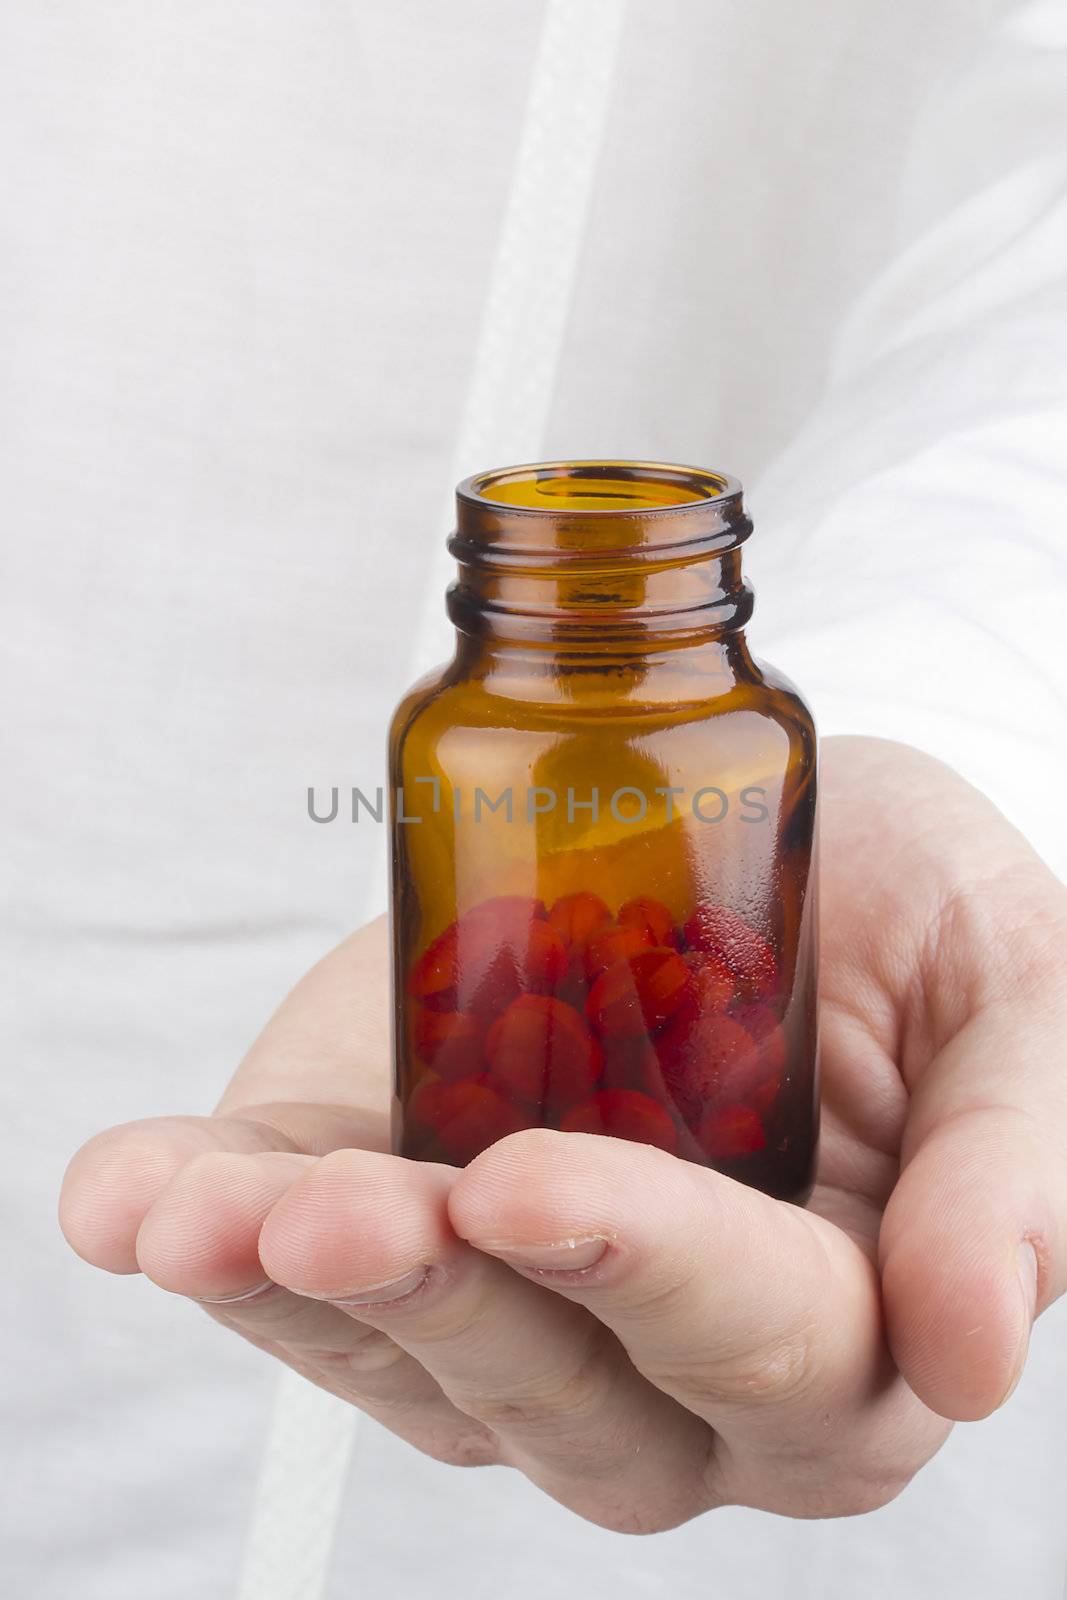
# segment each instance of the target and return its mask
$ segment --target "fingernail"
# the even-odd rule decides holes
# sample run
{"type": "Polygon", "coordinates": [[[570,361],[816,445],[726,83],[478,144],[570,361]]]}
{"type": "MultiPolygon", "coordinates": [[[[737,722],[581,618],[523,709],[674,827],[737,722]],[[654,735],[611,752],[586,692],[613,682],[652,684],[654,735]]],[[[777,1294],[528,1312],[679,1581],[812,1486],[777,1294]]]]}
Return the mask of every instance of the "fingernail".
{"type": "Polygon", "coordinates": [[[1028,1322],[1032,1324],[1036,1316],[1038,1276],[1038,1264],[1035,1249],[1029,1241],[1023,1241],[1018,1248],[1017,1257],[1019,1277],[1021,1283],[1028,1322]]]}
{"type": "Polygon", "coordinates": [[[565,1271],[580,1271],[595,1265],[604,1255],[608,1247],[608,1239],[601,1237],[571,1238],[551,1244],[524,1245],[517,1249],[513,1245],[485,1246],[491,1253],[517,1267],[540,1272],[565,1271]]]}
{"type": "Polygon", "coordinates": [[[1036,1316],[1038,1273],[1038,1262],[1033,1245],[1028,1241],[1023,1241],[1017,1249],[1017,1269],[1023,1296],[1025,1319],[1013,1372],[1006,1390],[998,1405],[1003,1405],[1013,1394],[1019,1383],[1027,1362],[1031,1330],[1036,1316]]]}
{"type": "Polygon", "coordinates": [[[230,1305],[254,1299],[276,1286],[270,1281],[266,1281],[246,1290],[234,1294],[222,1296],[214,1296],[202,1295],[197,1298],[204,1303],[215,1305],[230,1305]]]}
{"type": "Polygon", "coordinates": [[[428,1275],[428,1268],[420,1267],[400,1278],[387,1283],[374,1285],[339,1296],[329,1296],[331,1303],[344,1307],[368,1307],[393,1302],[410,1294],[424,1282],[428,1275]]]}

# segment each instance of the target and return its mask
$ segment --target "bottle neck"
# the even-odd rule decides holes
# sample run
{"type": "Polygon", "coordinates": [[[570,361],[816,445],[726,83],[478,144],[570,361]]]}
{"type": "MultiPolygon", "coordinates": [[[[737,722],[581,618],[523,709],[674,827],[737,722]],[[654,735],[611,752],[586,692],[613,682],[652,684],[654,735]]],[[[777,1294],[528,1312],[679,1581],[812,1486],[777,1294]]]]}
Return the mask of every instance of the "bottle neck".
{"type": "Polygon", "coordinates": [[[449,545],[460,569],[446,601],[458,633],[486,648],[616,657],[701,648],[740,633],[752,612],[752,594],[742,575],[740,547],[751,530],[738,484],[717,474],[641,463],[578,462],[521,468],[467,480],[457,492],[457,527],[449,545]]]}
{"type": "Polygon", "coordinates": [[[575,646],[549,641],[532,645],[528,639],[517,643],[496,633],[474,636],[459,629],[451,671],[462,681],[478,680],[486,694],[501,700],[525,702],[542,707],[583,705],[587,711],[630,709],[635,714],[655,708],[702,704],[729,693],[740,684],[759,682],[762,674],[750,655],[743,631],[694,633],[686,640],[673,639],[663,646],[607,640],[575,646]]]}

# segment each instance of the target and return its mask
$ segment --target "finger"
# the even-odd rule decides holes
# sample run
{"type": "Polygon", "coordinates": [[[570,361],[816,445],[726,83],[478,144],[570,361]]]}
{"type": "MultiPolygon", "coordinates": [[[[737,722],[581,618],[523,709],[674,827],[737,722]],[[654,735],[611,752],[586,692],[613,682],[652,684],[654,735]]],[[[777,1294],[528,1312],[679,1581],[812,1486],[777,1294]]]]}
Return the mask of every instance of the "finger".
{"type": "Polygon", "coordinates": [[[421,1449],[452,1463],[471,1464],[497,1461],[496,1442],[489,1433],[451,1406],[429,1374],[392,1340],[322,1301],[305,1299],[268,1280],[259,1258],[258,1241],[263,1221],[285,1193],[315,1163],[312,1157],[283,1153],[242,1155],[219,1152],[198,1156],[182,1168],[153,1203],[138,1232],[137,1250],[142,1272],[164,1289],[197,1300],[218,1320],[361,1409],[421,1449]]]}
{"type": "Polygon", "coordinates": [[[320,1305],[302,1301],[271,1284],[257,1255],[259,1230],[272,1207],[313,1162],[314,1158],[294,1153],[273,1152],[254,1155],[217,1151],[197,1156],[180,1168],[149,1208],[137,1232],[136,1247],[139,1269],[162,1289],[226,1309],[229,1316],[261,1334],[281,1337],[281,1314],[295,1316],[304,1308],[309,1314],[299,1331],[330,1347],[345,1319],[320,1305]]]}
{"type": "Polygon", "coordinates": [[[1064,1022],[1032,995],[1021,1005],[1005,1003],[980,1011],[940,1053],[913,1096],[905,1148],[905,1168],[883,1218],[880,1246],[888,1334],[896,1361],[916,1393],[939,1414],[958,1420],[977,1420],[997,1408],[1013,1391],[1023,1370],[1034,1316],[1064,1291],[1067,1274],[1067,1168],[1062,1157],[1067,1136],[1067,1097],[1063,1085],[1064,1022]]]}
{"type": "Polygon", "coordinates": [[[507,1459],[545,1490],[589,1519],[613,1527],[667,1527],[715,1503],[710,1467],[714,1438],[702,1423],[640,1379],[616,1341],[585,1312],[543,1292],[504,1267],[458,1242],[448,1222],[447,1205],[454,1169],[345,1150],[321,1161],[288,1190],[263,1225],[259,1256],[270,1277],[302,1295],[322,1298],[386,1333],[429,1371],[455,1406],[499,1435],[507,1459]]]}
{"type": "Polygon", "coordinates": [[[123,1125],[92,1138],[73,1158],[64,1177],[59,1206],[60,1227],[73,1249],[91,1264],[114,1273],[137,1273],[136,1238],[147,1212],[177,1172],[196,1156],[217,1151],[249,1154],[273,1150],[316,1154],[363,1141],[382,1147],[385,1129],[367,1114],[344,1107],[281,1105],[256,1106],[243,1116],[155,1118],[123,1125]]]}
{"type": "MultiPolygon", "coordinates": [[[[833,1010],[874,1021],[882,1050],[856,1048],[848,1102],[862,1111],[864,1143],[892,1149],[899,1116],[901,1170],[879,1233],[887,1333],[896,1361],[918,1395],[945,1417],[970,1421],[988,1414],[1009,1394],[1022,1371],[1033,1314],[1063,1291],[1065,1280],[1067,1087],[1063,1069],[1067,1016],[1063,953],[1067,939],[1067,894],[989,800],[933,759],[901,745],[839,740],[828,768],[830,828],[839,847],[828,856],[822,949],[824,970],[836,988],[833,1010]],[[887,864],[883,808],[855,804],[863,790],[875,795],[889,786],[908,797],[907,815],[922,824],[897,832],[887,864]],[[871,1102],[872,1068],[883,1087],[888,1063],[896,1066],[905,1096],[899,1106],[871,1102]]],[[[846,1081],[840,1062],[830,1078],[846,1081]]]]}
{"type": "Polygon", "coordinates": [[[946,1429],[904,1429],[904,1416],[922,1409],[891,1370],[882,1338],[877,1274],[862,1250],[835,1227],[716,1174],[653,1150],[603,1138],[538,1131],[515,1135],[491,1148],[457,1176],[448,1205],[457,1234],[594,1314],[621,1339],[635,1366],[654,1384],[714,1427],[726,1444],[731,1498],[801,1515],[820,1510],[825,1474],[848,1478],[859,1509],[885,1503],[936,1446],[946,1429]],[[818,1437],[818,1469],[813,1468],[813,1437],[818,1437]]]}

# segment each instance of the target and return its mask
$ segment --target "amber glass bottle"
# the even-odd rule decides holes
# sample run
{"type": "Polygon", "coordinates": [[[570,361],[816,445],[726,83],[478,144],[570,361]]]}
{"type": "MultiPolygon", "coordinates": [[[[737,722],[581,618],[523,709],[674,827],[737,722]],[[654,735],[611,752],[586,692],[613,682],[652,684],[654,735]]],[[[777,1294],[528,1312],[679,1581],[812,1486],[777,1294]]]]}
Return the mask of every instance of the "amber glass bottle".
{"type": "Polygon", "coordinates": [[[808,709],[788,680],[752,659],[744,636],[753,598],[741,575],[740,547],[750,532],[739,483],[717,472],[637,462],[584,461],[519,467],[473,476],[457,489],[457,529],[449,544],[460,569],[446,600],[458,637],[453,661],[415,686],[396,711],[390,737],[397,1151],[462,1166],[499,1137],[535,1125],[650,1143],[794,1201],[810,1192],[817,1135],[816,1056],[815,733],[808,709]]]}

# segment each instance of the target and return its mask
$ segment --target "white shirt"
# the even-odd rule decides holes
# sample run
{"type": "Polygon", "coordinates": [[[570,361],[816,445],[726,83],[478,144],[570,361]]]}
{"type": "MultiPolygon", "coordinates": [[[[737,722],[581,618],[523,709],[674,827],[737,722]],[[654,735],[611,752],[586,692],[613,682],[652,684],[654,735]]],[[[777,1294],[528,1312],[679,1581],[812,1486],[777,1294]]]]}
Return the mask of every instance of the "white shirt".
{"type": "Polygon", "coordinates": [[[58,1238],[53,1201],[69,1153],[100,1126],[144,1115],[209,1109],[248,1041],[294,978],[383,898],[380,829],[308,821],[306,787],[380,783],[388,711],[417,670],[448,650],[443,611],[448,495],[460,474],[520,459],[607,454],[691,461],[740,475],[758,528],[745,554],[758,589],[751,644],[804,686],[823,730],[891,734],[936,752],[988,791],[1061,872],[1067,432],[1067,12],[1058,0],[745,0],[545,0],[292,4],[284,0],[76,5],[9,0],[0,17],[0,115],[9,156],[2,183],[0,446],[9,525],[0,638],[11,665],[3,724],[14,759],[0,795],[9,882],[11,1038],[4,1094],[7,1237],[5,1589],[40,1600],[337,1600],[366,1595],[525,1600],[586,1596],[820,1600],[1051,1600],[1063,1591],[1067,1413],[1062,1305],[1040,1321],[1022,1388],[994,1420],[961,1429],[897,1503],[861,1520],[809,1524],[730,1509],[641,1542],[588,1527],[502,1468],[467,1474],[432,1463],[316,1391],[141,1279],[108,1279],[79,1262],[58,1238]]]}

